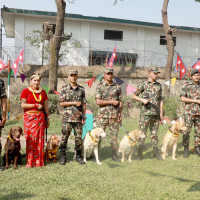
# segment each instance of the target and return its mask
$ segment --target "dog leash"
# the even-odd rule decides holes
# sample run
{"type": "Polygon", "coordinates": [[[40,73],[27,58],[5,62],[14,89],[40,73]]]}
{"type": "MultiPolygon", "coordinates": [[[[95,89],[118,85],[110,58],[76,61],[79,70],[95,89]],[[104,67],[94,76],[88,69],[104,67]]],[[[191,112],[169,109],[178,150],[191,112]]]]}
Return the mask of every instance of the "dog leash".
{"type": "Polygon", "coordinates": [[[120,123],[120,125],[123,130],[129,139],[130,140],[134,143],[136,142],[129,136],[129,131],[128,133],[122,125],[122,123],[120,123]]]}

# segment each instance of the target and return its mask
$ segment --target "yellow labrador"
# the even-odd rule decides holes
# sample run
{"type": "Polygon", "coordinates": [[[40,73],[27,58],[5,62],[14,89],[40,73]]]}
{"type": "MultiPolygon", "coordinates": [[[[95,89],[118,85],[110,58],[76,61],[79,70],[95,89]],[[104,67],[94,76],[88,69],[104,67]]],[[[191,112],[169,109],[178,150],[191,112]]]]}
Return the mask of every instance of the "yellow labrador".
{"type": "Polygon", "coordinates": [[[119,151],[122,155],[121,163],[122,162],[124,162],[125,158],[125,156],[128,156],[128,161],[131,162],[132,162],[132,156],[134,148],[135,145],[137,140],[139,139],[143,139],[145,138],[145,134],[144,134],[139,130],[136,130],[132,131],[125,135],[122,139],[119,146],[119,151]]]}
{"type": "Polygon", "coordinates": [[[180,122],[177,122],[170,128],[169,129],[165,135],[163,139],[163,146],[161,148],[161,156],[163,160],[165,159],[168,154],[172,152],[172,159],[175,160],[176,160],[176,152],[178,139],[181,132],[184,133],[187,129],[186,125],[185,127],[183,120],[182,122],[178,121],[180,122]]]}
{"type": "Polygon", "coordinates": [[[101,165],[101,162],[99,161],[98,152],[98,147],[99,141],[102,137],[102,139],[106,137],[106,134],[102,128],[96,128],[86,134],[83,141],[83,159],[85,163],[87,162],[86,158],[92,157],[90,156],[94,153],[96,160],[97,164],[100,165],[101,165]]]}

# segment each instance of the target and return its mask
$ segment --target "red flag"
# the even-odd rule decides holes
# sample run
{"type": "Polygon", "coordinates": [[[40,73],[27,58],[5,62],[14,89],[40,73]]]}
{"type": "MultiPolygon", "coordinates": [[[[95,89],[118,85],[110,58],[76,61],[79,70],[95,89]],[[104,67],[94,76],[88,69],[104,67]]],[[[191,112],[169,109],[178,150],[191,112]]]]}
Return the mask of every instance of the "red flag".
{"type": "Polygon", "coordinates": [[[180,67],[180,66],[182,62],[182,60],[179,54],[177,52],[177,58],[176,62],[175,73],[177,72],[180,67]]]}
{"type": "Polygon", "coordinates": [[[58,91],[54,90],[53,90],[55,94],[60,95],[60,93],[58,91]]]}
{"type": "Polygon", "coordinates": [[[17,73],[20,62],[23,66],[24,49],[22,49],[20,53],[13,64],[12,63],[12,68],[14,73],[15,79],[17,77],[17,73]]]}
{"type": "Polygon", "coordinates": [[[114,59],[115,61],[117,57],[116,54],[116,45],[115,47],[109,62],[108,67],[113,68],[114,59]]]}
{"type": "Polygon", "coordinates": [[[185,66],[183,63],[184,62],[181,62],[180,67],[180,80],[186,75],[187,71],[187,70],[185,66]]]}
{"type": "Polygon", "coordinates": [[[191,67],[194,69],[196,69],[200,71],[200,59],[191,67]]]}
{"type": "Polygon", "coordinates": [[[93,83],[96,78],[97,77],[93,77],[93,78],[85,82],[85,83],[89,84],[88,85],[90,89],[93,83]]]}
{"type": "Polygon", "coordinates": [[[0,72],[1,74],[2,70],[8,67],[0,57],[0,72]]]}

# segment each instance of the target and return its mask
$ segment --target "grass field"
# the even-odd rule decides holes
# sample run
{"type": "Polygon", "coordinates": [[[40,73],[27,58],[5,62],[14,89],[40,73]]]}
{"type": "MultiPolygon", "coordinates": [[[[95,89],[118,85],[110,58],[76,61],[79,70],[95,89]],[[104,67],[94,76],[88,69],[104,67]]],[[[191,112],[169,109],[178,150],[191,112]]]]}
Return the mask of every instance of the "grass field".
{"type": "MultiPolygon", "coordinates": [[[[200,158],[193,154],[187,159],[182,158],[183,150],[180,136],[177,153],[178,157],[177,161],[173,161],[170,156],[164,161],[159,161],[152,157],[152,148],[150,144],[149,133],[145,148],[144,156],[144,160],[140,161],[136,160],[136,148],[133,158],[133,162],[129,163],[127,160],[123,163],[116,163],[111,160],[111,156],[109,130],[108,137],[102,143],[102,148],[100,154],[100,159],[102,162],[102,166],[98,166],[97,164],[90,161],[85,165],[81,165],[74,161],[73,162],[74,141],[69,143],[67,154],[68,163],[64,166],[60,166],[58,162],[49,164],[41,168],[33,168],[29,169],[25,168],[25,158],[22,165],[16,171],[12,167],[4,172],[0,172],[0,200],[15,199],[19,200],[23,199],[34,200],[52,199],[65,200],[77,200],[82,199],[91,200],[96,199],[100,200],[102,199],[107,200],[114,199],[118,200],[139,199],[188,199],[200,199],[200,187],[199,170],[200,158]]],[[[60,135],[61,123],[61,116],[51,115],[51,125],[48,131],[49,134],[56,134],[60,135]]],[[[138,120],[128,119],[124,119],[123,125],[127,131],[138,128],[138,120]]],[[[4,130],[8,131],[11,126],[16,125],[22,126],[23,121],[8,121],[4,130]]],[[[160,144],[161,146],[161,140],[167,129],[167,127],[160,126],[159,132],[160,144]]],[[[119,140],[124,136],[124,132],[120,129],[119,140]]],[[[23,144],[22,152],[25,152],[25,147],[23,144]]],[[[191,146],[193,142],[193,137],[191,137],[191,146]]]]}

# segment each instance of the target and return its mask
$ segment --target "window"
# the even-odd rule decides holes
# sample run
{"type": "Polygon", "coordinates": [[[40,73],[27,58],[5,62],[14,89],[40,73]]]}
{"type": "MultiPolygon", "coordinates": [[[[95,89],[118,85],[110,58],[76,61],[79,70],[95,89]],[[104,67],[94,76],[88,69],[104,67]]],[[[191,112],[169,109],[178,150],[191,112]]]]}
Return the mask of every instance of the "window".
{"type": "Polygon", "coordinates": [[[123,39],[123,31],[108,30],[104,30],[104,40],[115,40],[122,41],[123,39]]]}
{"type": "MultiPolygon", "coordinates": [[[[160,36],[160,45],[166,45],[167,44],[166,37],[167,36],[160,36]]],[[[174,46],[176,46],[176,37],[173,37],[174,46]]]]}

